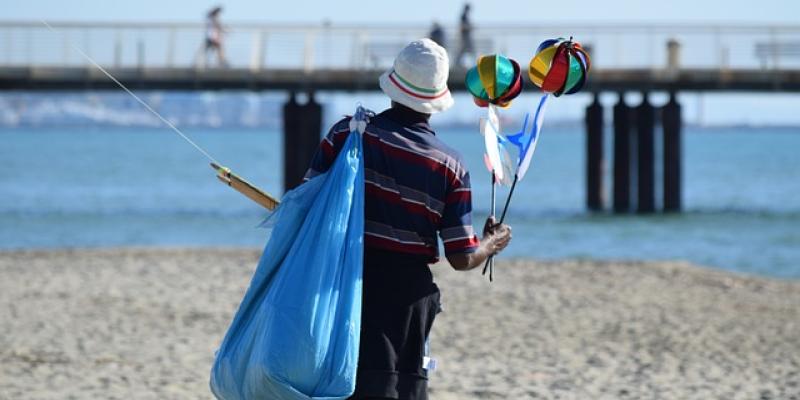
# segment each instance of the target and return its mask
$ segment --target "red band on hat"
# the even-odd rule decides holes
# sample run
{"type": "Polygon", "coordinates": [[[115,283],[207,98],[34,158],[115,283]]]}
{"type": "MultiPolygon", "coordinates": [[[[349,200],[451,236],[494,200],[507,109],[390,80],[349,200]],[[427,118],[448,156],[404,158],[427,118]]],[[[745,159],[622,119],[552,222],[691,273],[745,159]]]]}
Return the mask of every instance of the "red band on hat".
{"type": "Polygon", "coordinates": [[[436,95],[432,96],[421,95],[413,92],[404,87],[404,86],[395,80],[394,75],[394,71],[388,75],[391,82],[401,90],[405,93],[411,96],[422,99],[429,100],[433,100],[441,97],[447,94],[450,91],[446,89],[442,92],[436,95]]]}

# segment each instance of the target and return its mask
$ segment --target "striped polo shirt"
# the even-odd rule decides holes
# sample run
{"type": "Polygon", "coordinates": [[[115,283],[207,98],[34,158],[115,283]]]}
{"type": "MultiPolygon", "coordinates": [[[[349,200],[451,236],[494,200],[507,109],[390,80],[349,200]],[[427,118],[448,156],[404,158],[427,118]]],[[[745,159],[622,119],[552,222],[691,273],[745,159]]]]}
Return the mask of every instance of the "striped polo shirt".
{"type": "MultiPolygon", "coordinates": [[[[439,140],[423,116],[403,107],[393,107],[371,118],[363,136],[365,191],[365,246],[389,251],[426,256],[431,263],[439,259],[437,234],[443,241],[446,254],[474,252],[480,243],[473,230],[471,218],[471,194],[469,173],[461,161],[459,154],[439,140]]],[[[309,179],[328,170],[342,147],[349,132],[349,116],[336,123],[322,141],[305,178],[309,179]]]]}

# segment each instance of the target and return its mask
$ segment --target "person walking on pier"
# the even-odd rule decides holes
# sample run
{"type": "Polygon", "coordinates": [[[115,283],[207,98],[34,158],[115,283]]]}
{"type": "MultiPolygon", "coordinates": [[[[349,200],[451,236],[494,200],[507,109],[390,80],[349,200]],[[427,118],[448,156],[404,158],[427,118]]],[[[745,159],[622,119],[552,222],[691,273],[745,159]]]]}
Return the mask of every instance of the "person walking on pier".
{"type": "Polygon", "coordinates": [[[469,15],[471,8],[470,3],[465,3],[460,19],[460,24],[459,28],[460,34],[460,39],[459,50],[456,54],[455,62],[457,66],[462,66],[462,60],[465,55],[469,54],[474,58],[476,56],[472,34],[473,27],[469,15]]]}
{"type": "Polygon", "coordinates": [[[217,58],[218,67],[225,67],[229,66],[225,57],[223,42],[223,36],[225,31],[220,21],[220,15],[223,7],[217,6],[209,11],[206,18],[205,33],[205,40],[203,52],[203,66],[209,65],[209,54],[216,52],[217,58]]]}
{"type": "Polygon", "coordinates": [[[429,34],[429,38],[436,43],[442,47],[447,49],[445,32],[442,26],[438,21],[434,21],[429,34]]]}
{"type": "MultiPolygon", "coordinates": [[[[437,233],[444,244],[445,256],[452,267],[458,270],[470,270],[481,264],[490,256],[503,250],[511,239],[511,227],[496,224],[491,217],[484,225],[482,239],[478,239],[472,226],[470,176],[458,153],[436,136],[429,123],[430,116],[450,108],[453,100],[447,86],[449,62],[446,50],[428,38],[409,43],[397,56],[391,69],[379,78],[380,87],[391,101],[391,107],[372,117],[363,134],[363,148],[365,187],[365,212],[362,321],[356,390],[351,399],[427,399],[427,367],[424,356],[427,340],[436,314],[440,311],[439,290],[434,282],[429,265],[439,259],[437,233]]],[[[306,175],[308,180],[329,169],[348,136],[350,118],[344,118],[333,126],[322,141],[306,175]]]]}

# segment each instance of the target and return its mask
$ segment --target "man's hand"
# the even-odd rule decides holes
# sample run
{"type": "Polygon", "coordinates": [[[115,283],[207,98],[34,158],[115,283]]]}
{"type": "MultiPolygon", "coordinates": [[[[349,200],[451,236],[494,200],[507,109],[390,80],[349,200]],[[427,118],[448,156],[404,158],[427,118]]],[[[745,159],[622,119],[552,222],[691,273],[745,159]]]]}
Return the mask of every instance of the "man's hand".
{"type": "Polygon", "coordinates": [[[495,217],[493,216],[489,216],[485,222],[483,230],[483,237],[485,237],[493,232],[496,227],[497,223],[495,217]]]}
{"type": "Polygon", "coordinates": [[[483,233],[483,237],[477,250],[472,253],[455,254],[447,256],[448,261],[454,269],[461,270],[467,270],[475,268],[484,262],[489,256],[497,254],[507,247],[512,237],[512,232],[511,227],[506,224],[497,224],[495,217],[489,217],[484,225],[483,233]]]}
{"type": "Polygon", "coordinates": [[[490,216],[486,221],[484,228],[482,243],[486,241],[487,248],[490,252],[490,255],[494,255],[505,249],[510,242],[512,236],[511,233],[511,227],[506,224],[497,224],[494,217],[490,216]]]}

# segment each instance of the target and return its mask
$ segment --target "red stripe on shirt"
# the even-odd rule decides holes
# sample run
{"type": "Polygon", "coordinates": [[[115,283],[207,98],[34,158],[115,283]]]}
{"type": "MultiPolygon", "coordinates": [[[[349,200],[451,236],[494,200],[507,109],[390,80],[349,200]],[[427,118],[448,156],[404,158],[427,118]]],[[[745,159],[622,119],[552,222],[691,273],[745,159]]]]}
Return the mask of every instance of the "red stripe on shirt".
{"type": "Polygon", "coordinates": [[[403,243],[381,237],[371,235],[367,232],[365,232],[364,238],[366,246],[400,252],[414,254],[418,254],[430,257],[433,257],[437,254],[433,248],[420,244],[413,244],[403,243]]]}
{"type": "Polygon", "coordinates": [[[451,192],[447,195],[445,200],[446,204],[453,204],[461,202],[467,202],[471,203],[471,190],[462,190],[460,191],[455,191],[451,192]]]}
{"type": "MultiPolygon", "coordinates": [[[[336,155],[336,150],[331,144],[331,143],[326,140],[323,140],[320,146],[322,150],[325,157],[326,161],[329,161],[334,159],[336,155]]],[[[332,164],[332,162],[327,162],[327,164],[332,164]]]]}
{"type": "Polygon", "coordinates": [[[476,236],[473,235],[471,238],[467,238],[448,242],[444,243],[445,252],[448,253],[459,252],[463,252],[472,250],[478,247],[480,243],[476,236]]]}
{"type": "Polygon", "coordinates": [[[371,182],[365,182],[365,190],[367,194],[390,203],[403,206],[406,210],[412,213],[423,216],[433,223],[434,225],[438,225],[440,219],[439,215],[430,210],[424,205],[411,202],[403,198],[400,194],[381,187],[371,182]]]}
{"type": "Polygon", "coordinates": [[[411,151],[405,150],[392,146],[376,137],[368,134],[363,136],[365,141],[367,141],[371,144],[378,146],[386,153],[394,157],[420,165],[429,168],[432,172],[436,172],[446,177],[449,182],[455,182],[457,181],[455,173],[445,165],[437,161],[415,153],[411,151]]]}

